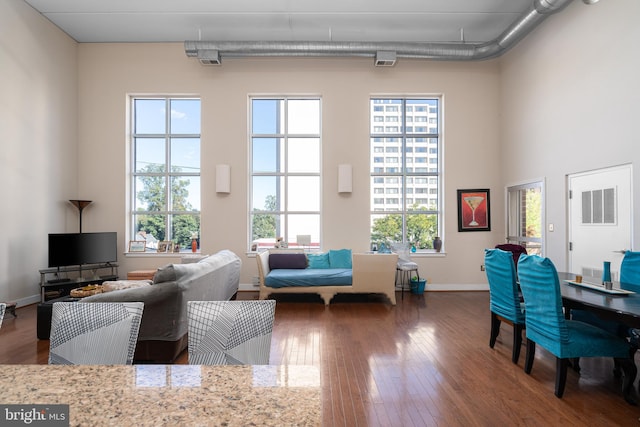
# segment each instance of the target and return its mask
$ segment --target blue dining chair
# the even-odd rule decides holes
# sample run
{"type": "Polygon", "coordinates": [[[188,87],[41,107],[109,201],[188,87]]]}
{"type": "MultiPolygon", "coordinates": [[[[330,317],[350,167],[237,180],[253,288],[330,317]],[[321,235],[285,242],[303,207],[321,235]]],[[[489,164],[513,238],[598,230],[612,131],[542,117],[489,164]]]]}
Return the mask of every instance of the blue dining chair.
{"type": "Polygon", "coordinates": [[[495,248],[510,252],[512,255],[516,270],[517,272],[517,263],[520,256],[527,253],[526,248],[520,245],[516,244],[510,244],[499,244],[495,246],[495,248]]]}
{"type": "Polygon", "coordinates": [[[512,362],[517,364],[522,344],[522,331],[525,326],[525,319],[524,306],[521,302],[517,283],[515,266],[511,252],[498,249],[485,249],[485,256],[484,260],[486,275],[489,283],[490,295],[491,329],[489,346],[493,349],[500,330],[501,321],[505,322],[513,326],[513,337],[512,362]]]}
{"type": "Polygon", "coordinates": [[[533,365],[536,344],[546,349],[556,357],[556,370],[555,395],[561,399],[565,388],[568,364],[571,359],[585,357],[614,357],[624,372],[623,384],[623,392],[626,402],[636,404],[633,394],[633,382],[636,376],[637,369],[631,357],[632,351],[630,344],[624,339],[588,323],[564,319],[562,300],[558,275],[555,267],[551,260],[535,255],[521,255],[518,265],[518,275],[525,302],[526,314],[526,334],[527,340],[524,372],[530,375],[533,365]]]}
{"type": "Polygon", "coordinates": [[[620,287],[623,289],[635,292],[640,294],[640,252],[626,251],[620,266],[620,287]]]}

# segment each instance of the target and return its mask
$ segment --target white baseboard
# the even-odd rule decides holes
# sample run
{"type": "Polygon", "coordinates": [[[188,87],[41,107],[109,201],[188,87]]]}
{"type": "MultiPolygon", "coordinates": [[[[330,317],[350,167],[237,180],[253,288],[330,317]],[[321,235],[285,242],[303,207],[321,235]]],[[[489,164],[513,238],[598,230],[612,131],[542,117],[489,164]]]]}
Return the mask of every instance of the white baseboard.
{"type": "MultiPolygon", "coordinates": [[[[426,292],[433,291],[488,291],[489,289],[488,284],[426,284],[425,289],[426,292]]],[[[249,283],[241,283],[239,287],[239,291],[259,291],[259,286],[249,283]]]]}
{"type": "Polygon", "coordinates": [[[41,301],[41,297],[39,294],[35,294],[37,295],[34,295],[23,298],[16,300],[11,300],[16,302],[16,307],[21,307],[33,304],[38,303],[41,301]]]}
{"type": "Polygon", "coordinates": [[[256,285],[248,283],[247,284],[241,283],[239,286],[239,291],[259,291],[259,285],[255,284],[256,285]]]}
{"type": "Polygon", "coordinates": [[[489,287],[488,284],[426,284],[425,289],[427,291],[489,291],[489,287]]]}

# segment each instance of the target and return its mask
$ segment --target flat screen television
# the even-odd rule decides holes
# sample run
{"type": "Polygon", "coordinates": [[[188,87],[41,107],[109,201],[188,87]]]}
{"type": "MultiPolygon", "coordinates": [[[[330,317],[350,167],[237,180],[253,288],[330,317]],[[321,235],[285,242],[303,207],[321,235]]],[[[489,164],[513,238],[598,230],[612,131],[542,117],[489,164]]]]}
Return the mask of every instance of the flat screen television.
{"type": "Polygon", "coordinates": [[[117,262],[117,232],[97,232],[93,233],[72,233],[48,234],[48,261],[49,267],[56,267],[117,262]]]}

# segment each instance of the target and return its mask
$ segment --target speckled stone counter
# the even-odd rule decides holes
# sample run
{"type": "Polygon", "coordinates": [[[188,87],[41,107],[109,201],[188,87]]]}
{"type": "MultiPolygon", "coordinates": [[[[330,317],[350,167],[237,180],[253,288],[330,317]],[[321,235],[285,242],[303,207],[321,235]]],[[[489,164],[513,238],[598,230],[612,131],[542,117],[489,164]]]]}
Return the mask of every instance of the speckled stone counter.
{"type": "Polygon", "coordinates": [[[98,426],[102,425],[125,426],[244,426],[248,425],[283,426],[316,426],[321,424],[320,373],[316,366],[218,366],[172,365],[95,366],[8,365],[0,365],[0,382],[3,386],[0,395],[0,404],[69,404],[70,426],[98,426]]]}

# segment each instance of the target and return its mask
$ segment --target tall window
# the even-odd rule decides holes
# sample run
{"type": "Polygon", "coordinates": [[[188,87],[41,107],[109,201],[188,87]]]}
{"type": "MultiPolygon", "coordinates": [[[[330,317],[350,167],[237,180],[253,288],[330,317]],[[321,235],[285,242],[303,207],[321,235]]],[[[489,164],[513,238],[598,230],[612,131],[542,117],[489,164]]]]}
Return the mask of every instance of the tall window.
{"type": "Polygon", "coordinates": [[[440,134],[440,98],[372,98],[370,102],[370,154],[371,192],[371,244],[378,246],[395,242],[409,243],[419,251],[427,251],[433,248],[433,238],[441,235],[441,174],[439,153],[441,141],[440,134]],[[396,122],[398,126],[380,126],[381,122],[396,122]],[[394,156],[384,156],[380,153],[394,153],[394,156]]]}
{"type": "Polygon", "coordinates": [[[507,243],[519,244],[526,247],[528,254],[534,254],[543,255],[543,226],[544,222],[543,213],[543,182],[534,182],[516,186],[508,187],[507,192],[507,235],[507,243]]]}
{"type": "Polygon", "coordinates": [[[249,220],[250,226],[250,248],[254,250],[263,247],[273,247],[277,240],[282,237],[282,245],[290,247],[300,245],[307,247],[320,247],[320,133],[320,98],[300,98],[278,97],[276,98],[252,98],[250,115],[251,189],[249,220]],[[310,243],[307,238],[298,236],[310,236],[310,243]]]}
{"type": "Polygon", "coordinates": [[[192,240],[200,241],[200,144],[201,110],[200,99],[193,98],[159,97],[132,98],[131,173],[131,240],[146,240],[147,251],[191,251],[192,240]]]}

